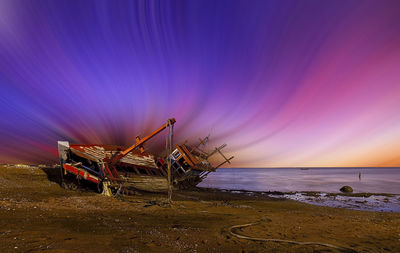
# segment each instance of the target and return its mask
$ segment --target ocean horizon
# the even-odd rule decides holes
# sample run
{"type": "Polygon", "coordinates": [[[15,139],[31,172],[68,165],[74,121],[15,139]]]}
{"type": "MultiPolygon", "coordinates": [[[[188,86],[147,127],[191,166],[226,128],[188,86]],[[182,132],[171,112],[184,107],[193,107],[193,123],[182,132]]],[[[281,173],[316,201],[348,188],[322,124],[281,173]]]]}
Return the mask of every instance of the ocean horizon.
{"type": "Polygon", "coordinates": [[[340,192],[340,188],[345,185],[351,186],[355,193],[365,192],[378,193],[400,194],[400,167],[272,167],[268,168],[219,168],[216,172],[210,173],[206,179],[198,186],[202,187],[235,190],[264,191],[279,191],[283,192],[304,191],[308,191],[329,192],[333,193],[340,192]]]}

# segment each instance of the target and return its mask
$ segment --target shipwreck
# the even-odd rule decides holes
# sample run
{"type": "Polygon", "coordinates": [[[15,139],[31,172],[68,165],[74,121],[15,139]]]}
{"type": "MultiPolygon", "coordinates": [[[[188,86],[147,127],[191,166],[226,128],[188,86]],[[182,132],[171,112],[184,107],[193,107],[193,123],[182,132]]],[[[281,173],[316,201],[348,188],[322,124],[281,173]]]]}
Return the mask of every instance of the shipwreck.
{"type": "Polygon", "coordinates": [[[93,185],[97,191],[107,195],[114,195],[122,192],[128,194],[136,191],[161,192],[167,192],[170,186],[176,189],[184,189],[193,187],[199,184],[209,173],[214,172],[220,167],[234,158],[233,156],[228,158],[220,151],[227,145],[224,144],[209,151],[204,150],[205,145],[208,141],[208,137],[199,140],[198,145],[179,144],[172,148],[173,125],[177,121],[173,118],[159,128],[144,138],[137,136],[135,144],[127,148],[121,146],[111,145],[83,144],[72,144],[67,141],[58,141],[58,150],[61,168],[61,183],[64,188],[73,188],[82,182],[93,185]],[[144,144],[165,129],[169,129],[166,148],[166,156],[145,152],[144,144]],[[216,165],[212,165],[209,158],[218,153],[223,160],[216,165]]]}

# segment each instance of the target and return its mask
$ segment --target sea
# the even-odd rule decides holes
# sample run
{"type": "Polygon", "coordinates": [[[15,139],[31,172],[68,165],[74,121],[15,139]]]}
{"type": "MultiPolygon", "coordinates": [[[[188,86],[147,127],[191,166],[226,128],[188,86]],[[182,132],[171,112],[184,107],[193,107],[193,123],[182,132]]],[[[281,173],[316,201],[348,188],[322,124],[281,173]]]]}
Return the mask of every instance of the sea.
{"type": "Polygon", "coordinates": [[[363,210],[400,212],[400,167],[392,168],[385,167],[373,168],[369,167],[367,168],[342,167],[338,168],[221,168],[210,174],[198,187],[214,188],[238,191],[250,191],[265,192],[273,197],[279,197],[269,192],[286,192],[291,194],[284,194],[282,197],[312,204],[363,210]],[[374,193],[371,197],[336,196],[331,196],[326,193],[340,193],[340,188],[346,185],[351,186],[355,193],[374,193]],[[320,192],[321,194],[313,197],[303,192],[320,192]]]}

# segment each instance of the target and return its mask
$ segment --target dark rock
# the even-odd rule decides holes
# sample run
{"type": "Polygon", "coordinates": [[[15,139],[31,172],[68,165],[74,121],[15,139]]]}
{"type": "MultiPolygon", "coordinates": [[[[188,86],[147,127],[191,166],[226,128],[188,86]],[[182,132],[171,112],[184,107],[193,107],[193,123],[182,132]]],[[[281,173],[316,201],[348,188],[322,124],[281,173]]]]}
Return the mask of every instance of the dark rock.
{"type": "Polygon", "coordinates": [[[340,188],[340,191],[344,193],[352,193],[353,191],[352,187],[348,186],[342,186],[344,187],[340,188]]]}

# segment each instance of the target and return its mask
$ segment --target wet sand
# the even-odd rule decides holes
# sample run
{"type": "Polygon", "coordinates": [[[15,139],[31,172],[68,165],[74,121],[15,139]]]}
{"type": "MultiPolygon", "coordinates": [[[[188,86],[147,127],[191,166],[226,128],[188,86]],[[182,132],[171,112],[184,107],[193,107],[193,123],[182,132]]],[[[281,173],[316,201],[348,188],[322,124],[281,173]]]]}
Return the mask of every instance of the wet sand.
{"type": "Polygon", "coordinates": [[[392,213],[352,210],[311,205],[290,200],[270,198],[261,194],[249,195],[245,193],[234,194],[226,192],[207,190],[175,192],[172,207],[164,203],[167,196],[160,194],[143,194],[119,199],[103,196],[90,191],[73,191],[61,189],[57,181],[57,171],[53,169],[0,167],[0,252],[355,252],[400,252],[400,213],[392,213]],[[337,249],[319,245],[301,245],[284,242],[258,241],[238,238],[234,235],[241,235],[263,239],[273,238],[301,242],[318,242],[349,249],[337,249]],[[233,225],[257,223],[247,227],[232,228],[233,225]]]}

